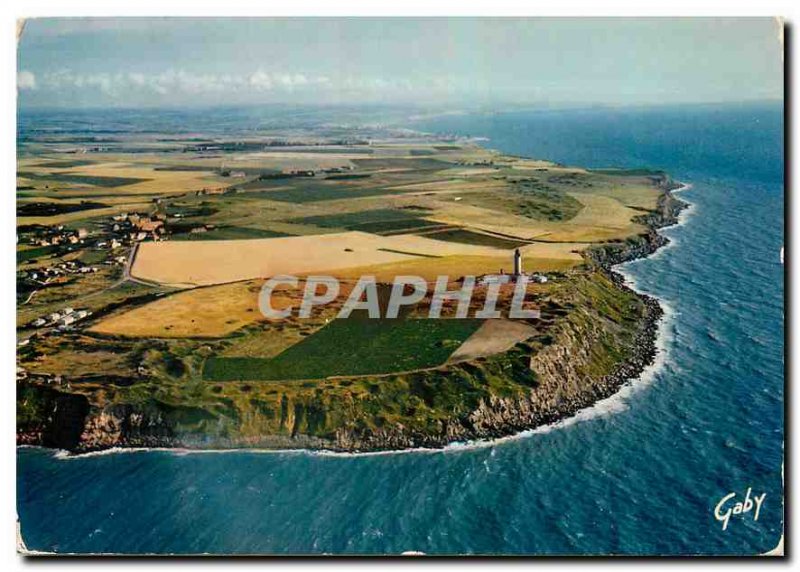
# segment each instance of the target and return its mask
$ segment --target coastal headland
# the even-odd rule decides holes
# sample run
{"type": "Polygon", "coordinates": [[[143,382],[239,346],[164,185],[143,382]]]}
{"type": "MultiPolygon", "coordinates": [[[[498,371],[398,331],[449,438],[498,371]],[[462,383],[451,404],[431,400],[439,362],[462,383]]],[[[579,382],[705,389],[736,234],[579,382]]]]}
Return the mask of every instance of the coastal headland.
{"type": "MultiPolygon", "coordinates": [[[[88,147],[83,138],[43,137],[23,148],[18,159],[18,297],[17,442],[80,453],[117,447],[321,449],[356,452],[444,446],[450,443],[503,437],[564,419],[613,394],[653,362],[658,322],[664,313],[657,300],[628,288],[613,265],[651,254],[667,242],[657,229],[675,223],[685,204],[671,194],[678,185],[665,172],[649,169],[588,169],[502,154],[457,137],[326,128],[309,132],[275,133],[259,138],[165,137],[142,139],[132,136],[88,147]],[[431,283],[445,275],[455,289],[469,276],[478,280],[465,319],[456,318],[457,304],[445,302],[440,319],[426,319],[433,299],[428,293],[394,319],[370,319],[355,312],[347,319],[335,318],[360,276],[374,276],[382,306],[388,301],[393,278],[411,274],[431,283]],[[259,290],[266,279],[283,273],[299,276],[300,285],[276,291],[278,304],[297,304],[306,277],[332,275],[343,285],[329,305],[316,308],[307,318],[268,319],[258,311],[259,290]],[[477,318],[491,286],[490,276],[514,274],[517,250],[529,280],[524,307],[539,311],[536,318],[477,318]]],[[[499,288],[498,309],[509,310],[512,284],[499,288]]]]}

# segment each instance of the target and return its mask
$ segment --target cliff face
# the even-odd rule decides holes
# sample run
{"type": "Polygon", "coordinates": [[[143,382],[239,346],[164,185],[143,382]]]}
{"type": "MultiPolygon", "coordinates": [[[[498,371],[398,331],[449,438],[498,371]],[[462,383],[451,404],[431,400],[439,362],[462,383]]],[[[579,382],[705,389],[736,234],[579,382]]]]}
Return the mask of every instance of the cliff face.
{"type": "MultiPolygon", "coordinates": [[[[632,305],[630,298],[622,298],[620,305],[631,306],[627,316],[619,322],[602,313],[599,308],[609,300],[601,298],[595,306],[588,303],[576,311],[579,315],[564,321],[551,344],[528,357],[528,363],[535,379],[534,387],[524,387],[512,395],[490,394],[480,399],[476,407],[466,414],[442,421],[438,430],[421,433],[395,426],[378,432],[337,431],[335,448],[346,450],[367,450],[418,447],[440,447],[452,442],[502,437],[558,421],[571,416],[580,410],[616,393],[623,384],[640,374],[654,357],[657,324],[662,312],[657,302],[651,298],[643,297],[632,305]]],[[[631,291],[610,279],[604,287],[631,291]]]]}
{"type": "Polygon", "coordinates": [[[36,387],[24,386],[18,389],[17,438],[18,444],[36,445],[71,450],[79,446],[85,421],[90,409],[89,401],[85,396],[62,393],[48,387],[36,387]]]}
{"type": "Polygon", "coordinates": [[[617,392],[622,385],[636,376],[654,359],[657,324],[663,312],[655,299],[634,293],[610,267],[615,264],[648,255],[668,241],[654,230],[674,223],[685,204],[671,196],[672,182],[667,179],[658,182],[664,191],[657,210],[640,218],[650,231],[626,241],[595,246],[585,254],[592,269],[575,276],[567,315],[558,320],[546,337],[518,345],[505,354],[409,375],[381,378],[367,397],[355,397],[348,391],[319,392],[318,388],[277,390],[271,401],[224,404],[211,410],[196,406],[174,406],[152,399],[138,403],[93,403],[83,395],[71,395],[47,388],[21,386],[18,402],[18,442],[82,452],[113,447],[259,448],[321,448],[345,451],[361,451],[443,446],[452,442],[505,436],[561,420],[617,392]]]}

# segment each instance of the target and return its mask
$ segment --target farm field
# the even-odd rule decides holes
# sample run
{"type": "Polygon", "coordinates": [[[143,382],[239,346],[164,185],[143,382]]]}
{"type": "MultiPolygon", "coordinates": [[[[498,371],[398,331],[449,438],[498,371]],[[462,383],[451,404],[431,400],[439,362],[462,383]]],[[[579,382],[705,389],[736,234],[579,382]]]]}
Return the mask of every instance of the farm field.
{"type": "Polygon", "coordinates": [[[186,232],[173,235],[172,240],[203,241],[226,240],[241,240],[261,238],[272,238],[290,236],[285,233],[272,230],[244,227],[239,227],[232,226],[228,227],[219,227],[199,233],[186,232]]]}
{"type": "MultiPolygon", "coordinates": [[[[335,273],[338,278],[356,280],[360,275],[374,275],[378,281],[391,282],[395,276],[404,275],[418,276],[430,282],[443,275],[453,278],[469,275],[497,274],[502,270],[508,273],[512,267],[512,259],[509,255],[497,256],[452,255],[437,257],[417,257],[398,262],[356,267],[339,270],[335,273]]],[[[525,260],[526,267],[542,272],[564,271],[581,264],[582,258],[577,254],[566,252],[540,253],[546,256],[551,253],[551,257],[534,257],[526,255],[525,260]]],[[[541,250],[550,245],[538,245],[531,245],[541,250]]]]}
{"type": "Polygon", "coordinates": [[[534,327],[524,322],[504,319],[487,319],[449,358],[449,362],[456,362],[465,361],[496,354],[506,351],[517,343],[522,342],[537,334],[538,330],[534,327]]]}
{"type": "Polygon", "coordinates": [[[350,268],[405,261],[421,256],[473,255],[501,258],[505,255],[503,251],[495,248],[434,240],[416,235],[395,235],[386,237],[354,231],[326,235],[324,240],[311,236],[231,241],[198,241],[194,242],[172,241],[141,244],[131,272],[135,278],[171,285],[206,285],[282,275],[302,276],[315,273],[333,273],[350,268]]]}
{"type": "Polygon", "coordinates": [[[206,362],[203,373],[207,381],[221,381],[315,379],[336,376],[354,376],[405,371],[433,367],[443,364],[452,353],[481,326],[482,320],[464,319],[450,319],[434,320],[424,319],[388,320],[350,318],[334,320],[317,332],[271,359],[257,358],[213,357],[206,362]]]}
{"type": "MultiPolygon", "coordinates": [[[[251,447],[265,436],[289,440],[304,432],[328,440],[342,427],[378,432],[399,424],[425,433],[436,430],[494,396],[515,397],[538,383],[529,366],[536,353],[555,343],[555,330],[578,325],[590,334],[609,327],[603,341],[619,356],[640,308],[632,297],[606,286],[585,251],[601,243],[611,248],[619,241],[638,241],[663,192],[664,175],[645,172],[594,171],[497,153],[468,140],[374,127],[368,129],[330,125],[269,132],[255,130],[242,136],[196,133],[147,133],[70,139],[66,134],[37,134],[17,157],[17,299],[18,381],[24,388],[78,395],[96,412],[144,408],[194,434],[218,434],[251,447]],[[526,286],[524,308],[542,310],[542,318],[508,319],[515,285],[502,286],[497,304],[503,319],[474,319],[487,298],[491,281],[478,280],[466,319],[453,319],[457,303],[446,302],[440,319],[426,319],[436,278],[448,276],[447,290],[459,290],[465,277],[512,273],[515,248],[522,254],[524,272],[541,274],[526,286]],[[394,280],[399,275],[423,277],[429,292],[394,319],[335,318],[360,277],[374,276],[383,312],[394,280]],[[271,300],[274,308],[299,307],[307,275],[333,276],[340,280],[339,294],[330,304],[315,307],[310,317],[265,318],[257,303],[264,279],[280,274],[299,277],[298,287],[280,286],[271,300]]],[[[592,349],[591,372],[602,372],[613,361],[606,346],[592,349]]],[[[30,401],[17,402],[29,416],[30,401]]]]}
{"type": "Polygon", "coordinates": [[[220,337],[263,318],[258,309],[258,295],[261,285],[253,282],[240,282],[234,284],[196,289],[167,296],[140,307],[111,315],[89,328],[90,332],[102,334],[129,337],[220,337]]]}

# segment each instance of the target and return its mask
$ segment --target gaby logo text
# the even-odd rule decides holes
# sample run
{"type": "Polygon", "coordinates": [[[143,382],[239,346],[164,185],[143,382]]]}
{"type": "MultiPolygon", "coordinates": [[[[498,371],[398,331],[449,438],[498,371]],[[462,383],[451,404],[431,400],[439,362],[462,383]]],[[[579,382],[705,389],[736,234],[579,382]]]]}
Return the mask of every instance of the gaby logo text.
{"type": "Polygon", "coordinates": [[[766,493],[756,496],[751,495],[752,488],[748,487],[747,491],[744,497],[741,501],[737,501],[737,493],[732,492],[724,496],[715,507],[714,513],[716,520],[722,522],[722,531],[726,530],[732,516],[739,515],[745,517],[752,511],[753,521],[758,521],[761,509],[766,493]]]}

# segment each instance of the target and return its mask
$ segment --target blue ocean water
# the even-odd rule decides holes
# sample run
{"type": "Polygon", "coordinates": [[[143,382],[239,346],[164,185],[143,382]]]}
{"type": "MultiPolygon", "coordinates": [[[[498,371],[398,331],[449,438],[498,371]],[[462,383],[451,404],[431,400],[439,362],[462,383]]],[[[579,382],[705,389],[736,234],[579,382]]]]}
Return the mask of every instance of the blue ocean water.
{"type": "Polygon", "coordinates": [[[490,138],[487,145],[507,152],[587,166],[659,167],[692,186],[680,195],[693,204],[682,225],[664,231],[674,242],[653,257],[627,265],[625,271],[638,288],[659,296],[668,308],[657,366],[620,394],[563,425],[492,444],[439,451],[366,456],[243,452],[181,454],[162,451],[116,453],[68,459],[43,449],[18,450],[18,507],[23,537],[30,549],[65,552],[379,554],[418,551],[433,554],[755,554],[774,548],[780,538],[783,520],[782,470],[784,427],[784,276],[778,253],[784,241],[783,117],[780,105],[758,105],[499,113],[450,116],[412,124],[413,128],[490,138]],[[750,513],[734,515],[725,531],[714,517],[714,506],[732,491],[740,499],[750,487],[753,494],[766,493],[757,522],[750,513]]]}

